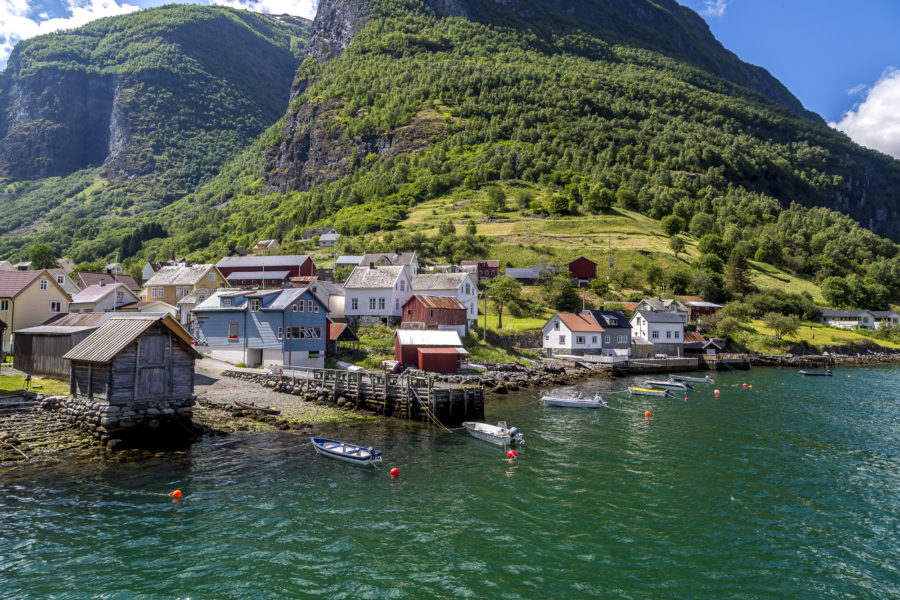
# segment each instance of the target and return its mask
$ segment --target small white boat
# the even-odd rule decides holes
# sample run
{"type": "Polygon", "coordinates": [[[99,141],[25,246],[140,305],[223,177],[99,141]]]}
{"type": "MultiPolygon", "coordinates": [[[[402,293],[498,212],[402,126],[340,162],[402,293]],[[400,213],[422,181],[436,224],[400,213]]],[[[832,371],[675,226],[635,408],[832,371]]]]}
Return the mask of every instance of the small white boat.
{"type": "Polygon", "coordinates": [[[608,405],[598,393],[592,398],[585,398],[580,395],[576,397],[574,396],[562,396],[544,395],[541,399],[542,403],[546,406],[566,407],[595,408],[602,406],[608,408],[608,405]]]}
{"type": "Polygon", "coordinates": [[[661,397],[670,396],[672,395],[668,390],[664,389],[653,389],[644,387],[630,386],[628,388],[629,393],[639,395],[643,395],[661,397]]]}
{"type": "Polygon", "coordinates": [[[486,423],[476,422],[463,422],[462,425],[473,437],[495,444],[504,445],[515,443],[524,444],[524,440],[517,428],[507,428],[505,421],[501,421],[496,425],[491,425],[486,423]]]}
{"type": "Polygon", "coordinates": [[[324,438],[312,438],[312,443],[316,451],[324,456],[355,464],[368,465],[382,461],[382,451],[324,438]]]}
{"type": "Polygon", "coordinates": [[[670,379],[671,380],[657,381],[648,380],[644,381],[642,385],[645,387],[656,387],[672,389],[694,389],[689,383],[679,381],[675,381],[670,379]]]}
{"type": "Polygon", "coordinates": [[[707,376],[702,378],[698,377],[694,377],[679,375],[671,375],[670,378],[671,380],[692,383],[709,383],[711,384],[715,382],[711,377],[707,376]]]}

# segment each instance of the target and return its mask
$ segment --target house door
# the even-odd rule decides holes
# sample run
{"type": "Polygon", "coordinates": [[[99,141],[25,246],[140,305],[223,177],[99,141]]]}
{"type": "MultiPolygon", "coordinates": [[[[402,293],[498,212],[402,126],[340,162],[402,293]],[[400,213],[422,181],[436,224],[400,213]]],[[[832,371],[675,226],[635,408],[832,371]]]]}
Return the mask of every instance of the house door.
{"type": "Polygon", "coordinates": [[[162,335],[145,335],[140,340],[140,354],[138,360],[138,396],[142,398],[161,398],[166,396],[167,388],[167,379],[166,358],[168,346],[168,336],[162,335]]]}

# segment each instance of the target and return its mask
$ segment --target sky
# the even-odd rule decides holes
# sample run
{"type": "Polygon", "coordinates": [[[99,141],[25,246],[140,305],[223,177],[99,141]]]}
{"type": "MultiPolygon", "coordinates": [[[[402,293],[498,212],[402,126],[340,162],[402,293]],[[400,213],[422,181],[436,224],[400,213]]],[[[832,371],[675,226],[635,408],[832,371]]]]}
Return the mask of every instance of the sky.
{"type": "MultiPolygon", "coordinates": [[[[744,61],[764,67],[783,83],[808,108],[861,144],[900,158],[900,0],[677,0],[702,15],[716,38],[744,61]]],[[[74,28],[94,19],[174,2],[170,0],[0,0],[0,68],[5,68],[7,58],[16,41],[61,29],[74,28]]],[[[275,14],[285,13],[313,18],[319,0],[200,0],[198,4],[216,4],[275,14]]]]}

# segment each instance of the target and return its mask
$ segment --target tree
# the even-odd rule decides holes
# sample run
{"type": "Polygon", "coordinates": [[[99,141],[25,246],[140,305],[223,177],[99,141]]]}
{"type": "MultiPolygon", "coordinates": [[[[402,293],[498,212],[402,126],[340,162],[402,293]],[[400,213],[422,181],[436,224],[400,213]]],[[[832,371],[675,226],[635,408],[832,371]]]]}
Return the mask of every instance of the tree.
{"type": "Polygon", "coordinates": [[[707,213],[701,212],[696,214],[692,217],[688,228],[691,235],[699,238],[705,234],[712,231],[715,223],[714,217],[707,213]]]}
{"type": "Polygon", "coordinates": [[[650,262],[644,268],[643,273],[645,281],[652,294],[658,287],[664,276],[664,270],[657,262],[650,262]]]}
{"type": "Polygon", "coordinates": [[[563,311],[573,311],[578,307],[580,299],[570,276],[567,274],[559,274],[545,281],[543,285],[543,292],[544,298],[548,305],[556,310],[563,311]]]}
{"type": "Polygon", "coordinates": [[[732,334],[741,329],[740,321],[733,317],[727,316],[720,319],[716,325],[715,330],[719,337],[727,337],[732,334]]]}
{"type": "Polygon", "coordinates": [[[561,194],[554,194],[546,199],[546,209],[549,214],[556,215],[561,215],[566,213],[569,208],[569,203],[567,198],[561,194]]]}
{"type": "Polygon", "coordinates": [[[800,321],[796,316],[790,315],[784,315],[774,312],[769,312],[764,315],[763,320],[766,325],[775,331],[776,339],[782,339],[783,336],[793,335],[799,329],[800,321]]]}
{"type": "Polygon", "coordinates": [[[691,262],[691,268],[718,274],[722,274],[724,271],[724,264],[721,258],[712,254],[702,254],[701,256],[691,262]]]}
{"type": "Polygon", "coordinates": [[[685,223],[684,219],[676,215],[668,215],[661,220],[661,227],[665,233],[671,236],[676,235],[685,229],[685,223]]]}
{"type": "Polygon", "coordinates": [[[502,329],[502,317],[503,309],[521,300],[522,284],[515,279],[507,275],[503,275],[493,279],[488,285],[487,290],[488,294],[495,300],[498,312],[498,329],[502,329]]]}
{"type": "Polygon", "coordinates": [[[680,252],[684,251],[685,247],[684,239],[677,235],[670,237],[669,243],[669,247],[673,252],[676,258],[680,252]]]}
{"type": "Polygon", "coordinates": [[[745,257],[739,252],[732,252],[725,267],[725,281],[728,292],[735,297],[742,297],[751,292],[755,289],[751,281],[749,264],[745,257]]]}
{"type": "Polygon", "coordinates": [[[35,270],[53,268],[58,268],[58,262],[54,252],[51,246],[44,243],[35,243],[30,246],[29,251],[29,259],[31,263],[31,269],[35,270]]]}
{"type": "Polygon", "coordinates": [[[476,224],[474,220],[469,220],[466,227],[466,234],[471,235],[473,236],[477,234],[477,228],[476,224]]]}
{"type": "Polygon", "coordinates": [[[723,238],[715,234],[706,234],[701,237],[698,247],[699,251],[703,254],[713,254],[723,259],[729,254],[729,245],[723,238]]]}
{"type": "Polygon", "coordinates": [[[833,276],[825,279],[822,284],[821,291],[823,298],[830,304],[839,308],[848,307],[852,305],[852,291],[844,278],[833,276]]]}
{"type": "Polygon", "coordinates": [[[601,213],[609,209],[615,200],[615,194],[610,190],[605,188],[600,185],[595,185],[590,191],[584,201],[584,205],[587,210],[593,213],[601,213]]]}

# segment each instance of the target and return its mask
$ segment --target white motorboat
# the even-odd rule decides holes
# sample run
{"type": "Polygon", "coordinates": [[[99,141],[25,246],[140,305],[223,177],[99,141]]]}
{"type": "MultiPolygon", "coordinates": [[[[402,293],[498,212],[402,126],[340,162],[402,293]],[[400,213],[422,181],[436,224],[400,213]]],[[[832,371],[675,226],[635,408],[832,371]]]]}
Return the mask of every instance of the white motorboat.
{"type": "Polygon", "coordinates": [[[645,387],[654,387],[672,389],[693,389],[693,387],[688,383],[670,379],[662,381],[645,380],[642,385],[645,387]]]}
{"type": "Polygon", "coordinates": [[[715,382],[710,376],[706,376],[702,378],[698,377],[685,376],[681,375],[671,375],[670,378],[671,380],[692,383],[709,383],[711,384],[715,382]]]}
{"type": "Polygon", "coordinates": [[[323,438],[312,438],[312,443],[316,451],[324,456],[355,464],[364,465],[369,465],[382,461],[382,452],[374,449],[329,439],[323,438]]]}
{"type": "Polygon", "coordinates": [[[517,428],[507,428],[505,421],[501,421],[496,425],[478,422],[463,422],[462,427],[466,429],[473,437],[495,444],[504,445],[515,443],[524,444],[524,440],[517,428]]]}
{"type": "Polygon", "coordinates": [[[597,408],[601,406],[608,408],[608,405],[598,393],[592,398],[585,398],[581,396],[563,396],[545,395],[541,397],[541,401],[545,406],[589,408],[597,408]]]}

